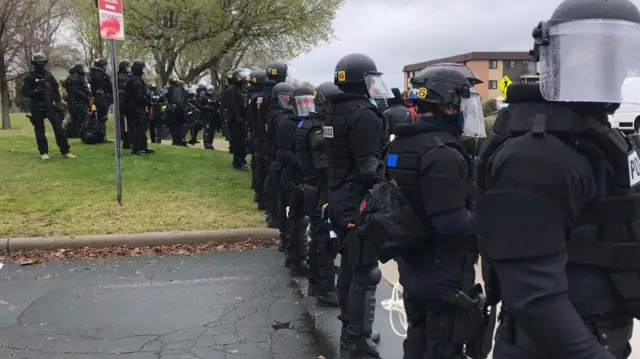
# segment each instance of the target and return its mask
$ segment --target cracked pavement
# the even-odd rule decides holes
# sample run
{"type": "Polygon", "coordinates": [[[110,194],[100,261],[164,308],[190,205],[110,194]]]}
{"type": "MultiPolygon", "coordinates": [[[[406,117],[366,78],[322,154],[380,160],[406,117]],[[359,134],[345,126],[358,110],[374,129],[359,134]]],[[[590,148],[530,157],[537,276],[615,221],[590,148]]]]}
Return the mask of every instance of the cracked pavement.
{"type": "Polygon", "coordinates": [[[139,257],[89,261],[52,262],[22,267],[7,263],[0,271],[0,358],[33,359],[116,359],[315,359],[318,355],[312,328],[300,299],[292,285],[288,270],[284,267],[282,254],[272,250],[257,250],[244,252],[217,252],[192,256],[154,257],[139,257]]]}

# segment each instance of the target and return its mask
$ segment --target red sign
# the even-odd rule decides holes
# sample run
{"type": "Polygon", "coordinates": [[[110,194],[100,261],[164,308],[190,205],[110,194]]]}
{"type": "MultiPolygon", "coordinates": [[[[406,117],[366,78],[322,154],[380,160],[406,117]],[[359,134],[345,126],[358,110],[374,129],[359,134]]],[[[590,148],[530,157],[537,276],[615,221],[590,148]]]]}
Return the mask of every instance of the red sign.
{"type": "Polygon", "coordinates": [[[98,0],[98,6],[99,10],[101,10],[121,14],[123,13],[122,6],[122,1],[124,0],[98,0]]]}

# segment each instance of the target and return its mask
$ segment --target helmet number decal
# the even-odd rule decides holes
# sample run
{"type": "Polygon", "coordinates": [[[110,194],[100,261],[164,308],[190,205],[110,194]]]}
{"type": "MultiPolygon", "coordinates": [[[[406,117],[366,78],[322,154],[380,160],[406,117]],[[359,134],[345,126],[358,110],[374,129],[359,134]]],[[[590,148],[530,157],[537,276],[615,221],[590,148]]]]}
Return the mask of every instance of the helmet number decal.
{"type": "Polygon", "coordinates": [[[338,81],[342,82],[346,81],[346,72],[344,71],[339,71],[338,74],[338,81]]]}
{"type": "Polygon", "coordinates": [[[421,99],[422,99],[426,98],[428,94],[428,90],[425,88],[421,88],[418,90],[417,97],[421,99]]]}
{"type": "Polygon", "coordinates": [[[313,94],[314,99],[317,98],[317,94],[318,94],[317,90],[315,90],[314,89],[313,94]]]}
{"type": "Polygon", "coordinates": [[[277,75],[277,69],[273,68],[272,68],[270,72],[271,72],[271,75],[277,75]]]}

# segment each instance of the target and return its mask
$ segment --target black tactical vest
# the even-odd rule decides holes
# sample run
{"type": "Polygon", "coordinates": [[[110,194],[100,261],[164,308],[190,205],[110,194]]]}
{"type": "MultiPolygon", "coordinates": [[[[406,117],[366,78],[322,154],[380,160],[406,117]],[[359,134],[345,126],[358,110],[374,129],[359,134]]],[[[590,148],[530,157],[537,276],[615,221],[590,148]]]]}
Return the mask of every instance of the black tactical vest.
{"type": "Polygon", "coordinates": [[[266,118],[265,124],[265,128],[267,147],[267,160],[270,161],[274,159],[276,150],[276,139],[277,121],[279,117],[285,110],[278,108],[271,108],[268,112],[266,118]]]}
{"type": "Polygon", "coordinates": [[[316,177],[315,169],[312,158],[312,152],[309,144],[309,140],[313,132],[318,130],[323,131],[323,123],[321,119],[316,117],[307,117],[299,122],[297,126],[296,139],[296,152],[301,165],[302,172],[304,177],[304,183],[309,183],[311,179],[315,179],[316,177]]]}
{"type": "Polygon", "coordinates": [[[327,172],[327,185],[330,190],[336,189],[357,171],[354,164],[349,143],[349,124],[352,119],[358,117],[360,112],[369,110],[375,111],[376,107],[365,99],[363,98],[338,103],[330,102],[327,107],[323,129],[325,141],[327,141],[327,154],[331,164],[327,172]]]}
{"type": "Polygon", "coordinates": [[[290,150],[295,153],[295,141],[297,126],[297,122],[295,117],[292,112],[286,111],[287,112],[282,111],[278,116],[275,117],[276,128],[275,141],[276,150],[285,149],[290,150]]]}
{"type": "MultiPolygon", "coordinates": [[[[567,244],[570,264],[588,265],[601,268],[609,273],[611,282],[631,315],[640,319],[640,241],[640,186],[635,186],[640,180],[636,167],[640,162],[637,151],[620,132],[590,117],[581,118],[564,105],[545,102],[526,102],[513,104],[501,111],[493,127],[494,134],[483,143],[477,169],[477,185],[480,190],[480,202],[490,180],[487,174],[491,157],[502,144],[509,139],[530,133],[537,137],[552,134],[585,156],[591,165],[597,184],[598,198],[585,206],[579,216],[577,226],[573,228],[567,244]]],[[[480,245],[483,256],[489,254],[480,230],[480,245]]]]}

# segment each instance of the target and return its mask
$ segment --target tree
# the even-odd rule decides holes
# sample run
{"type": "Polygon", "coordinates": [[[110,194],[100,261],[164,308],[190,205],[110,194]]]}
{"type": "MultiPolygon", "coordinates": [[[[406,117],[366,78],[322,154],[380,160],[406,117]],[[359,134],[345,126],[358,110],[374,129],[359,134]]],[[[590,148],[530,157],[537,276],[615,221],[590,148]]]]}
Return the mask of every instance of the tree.
{"type": "Polygon", "coordinates": [[[222,64],[230,61],[228,54],[235,54],[240,61],[260,42],[268,44],[267,48],[278,49],[280,59],[290,58],[309,49],[321,41],[328,40],[332,32],[331,22],[344,0],[212,0],[205,2],[174,0],[129,0],[125,5],[129,37],[141,47],[151,52],[156,64],[156,71],[164,84],[173,72],[180,72],[184,81],[190,81],[208,71],[212,74],[216,73],[218,78],[222,64]]]}

